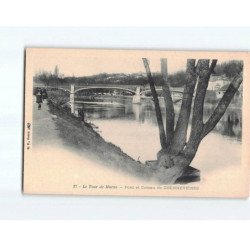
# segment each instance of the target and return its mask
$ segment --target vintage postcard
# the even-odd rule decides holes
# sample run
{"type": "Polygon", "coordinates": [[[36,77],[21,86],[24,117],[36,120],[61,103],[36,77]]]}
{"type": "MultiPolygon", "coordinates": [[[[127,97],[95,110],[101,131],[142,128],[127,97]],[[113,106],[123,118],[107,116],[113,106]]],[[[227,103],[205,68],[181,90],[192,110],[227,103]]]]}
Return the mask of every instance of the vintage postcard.
{"type": "Polygon", "coordinates": [[[165,51],[155,50],[116,50],[33,48],[27,48],[25,59],[25,89],[23,193],[27,194],[107,195],[148,196],[215,197],[242,198],[249,196],[250,116],[250,58],[248,52],[165,51]]]}

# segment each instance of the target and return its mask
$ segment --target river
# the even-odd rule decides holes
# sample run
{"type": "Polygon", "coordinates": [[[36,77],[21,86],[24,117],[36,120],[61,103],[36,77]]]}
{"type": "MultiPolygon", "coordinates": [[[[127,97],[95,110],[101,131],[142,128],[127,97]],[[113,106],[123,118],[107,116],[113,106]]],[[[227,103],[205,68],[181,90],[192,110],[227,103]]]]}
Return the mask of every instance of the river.
{"type": "MultiPolygon", "coordinates": [[[[126,153],[135,159],[144,162],[147,160],[155,160],[157,152],[160,150],[159,136],[153,101],[149,97],[142,100],[141,104],[132,104],[132,97],[105,97],[99,97],[89,101],[78,101],[76,108],[83,108],[85,113],[85,119],[95,124],[100,134],[105,140],[118,146],[126,153]]],[[[240,105],[235,105],[231,104],[224,115],[213,131],[205,138],[204,138],[192,163],[192,166],[209,171],[218,168],[235,165],[240,165],[241,159],[241,149],[242,119],[240,105]]],[[[204,108],[204,122],[213,113],[214,106],[206,104],[204,108]]],[[[164,121],[166,118],[163,101],[161,98],[160,102],[164,121]]],[[[174,105],[176,115],[180,108],[180,102],[174,105]]]]}

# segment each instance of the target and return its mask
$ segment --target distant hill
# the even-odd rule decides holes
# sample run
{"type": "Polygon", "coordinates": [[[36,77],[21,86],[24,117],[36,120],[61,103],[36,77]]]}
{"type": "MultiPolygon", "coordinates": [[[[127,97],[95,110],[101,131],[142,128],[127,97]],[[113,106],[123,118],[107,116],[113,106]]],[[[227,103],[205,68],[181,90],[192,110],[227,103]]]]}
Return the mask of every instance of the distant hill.
{"type": "MultiPolygon", "coordinates": [[[[96,75],[91,76],[75,77],[62,77],[44,72],[34,76],[34,83],[40,83],[51,86],[56,86],[60,85],[61,86],[68,85],[74,82],[77,86],[85,85],[83,86],[90,85],[133,85],[144,86],[148,84],[147,76],[143,73],[139,73],[127,74],[121,73],[111,74],[103,73],[96,75]]],[[[170,83],[171,87],[180,87],[184,86],[185,82],[185,72],[177,72],[177,73],[169,76],[170,83]]],[[[160,73],[153,73],[153,78],[156,86],[160,86],[162,83],[162,77],[160,73]]]]}
{"type": "MultiPolygon", "coordinates": [[[[145,73],[135,73],[131,74],[117,73],[112,74],[102,73],[96,75],[90,76],[83,76],[79,77],[58,75],[59,70],[57,67],[54,73],[45,72],[41,72],[35,75],[33,79],[35,83],[42,84],[49,86],[67,86],[71,83],[75,83],[79,86],[84,85],[84,86],[89,85],[127,85],[125,86],[131,85],[144,86],[148,84],[147,77],[145,73]]],[[[215,70],[211,77],[210,82],[221,81],[225,81],[233,77],[243,69],[243,63],[240,61],[228,61],[228,62],[216,65],[215,70]]],[[[186,71],[179,71],[173,74],[169,74],[168,79],[171,87],[183,87],[186,83],[186,71]]],[[[160,86],[163,80],[161,73],[152,73],[153,78],[156,86],[160,86]]]]}

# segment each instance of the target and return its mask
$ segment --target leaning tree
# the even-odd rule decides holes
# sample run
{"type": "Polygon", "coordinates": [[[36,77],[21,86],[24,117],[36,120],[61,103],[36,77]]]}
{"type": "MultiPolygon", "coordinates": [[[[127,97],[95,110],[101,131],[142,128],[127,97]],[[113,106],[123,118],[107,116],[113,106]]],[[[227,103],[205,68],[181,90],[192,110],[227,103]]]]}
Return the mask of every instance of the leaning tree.
{"type": "Polygon", "coordinates": [[[209,133],[210,133],[222,117],[242,82],[243,81],[242,72],[237,73],[230,83],[226,91],[214,110],[212,114],[206,122],[203,121],[203,110],[205,97],[210,77],[214,70],[218,60],[201,59],[197,61],[194,59],[188,59],[186,66],[186,78],[181,106],[177,120],[175,120],[175,114],[173,102],[170,90],[170,84],[168,78],[167,63],[167,59],[161,59],[162,87],[163,95],[165,103],[166,116],[165,125],[163,120],[158,97],[155,87],[155,82],[150,70],[148,58],[142,58],[143,61],[154,102],[157,121],[158,125],[161,148],[157,155],[157,160],[155,166],[160,172],[162,180],[166,183],[175,183],[178,178],[182,176],[184,172],[189,166],[195,156],[202,139],[209,133]],[[188,134],[188,127],[191,118],[191,130],[188,134]],[[190,117],[192,112],[192,117],[190,117]]]}

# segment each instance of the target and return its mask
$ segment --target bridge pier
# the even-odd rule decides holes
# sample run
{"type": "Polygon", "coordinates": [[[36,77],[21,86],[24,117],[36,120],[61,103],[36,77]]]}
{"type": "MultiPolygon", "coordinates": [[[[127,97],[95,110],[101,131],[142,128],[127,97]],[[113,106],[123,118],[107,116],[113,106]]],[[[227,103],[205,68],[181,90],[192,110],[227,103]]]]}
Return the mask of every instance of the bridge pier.
{"type": "Polygon", "coordinates": [[[71,84],[70,93],[70,101],[71,113],[74,114],[75,114],[75,85],[73,84],[71,84]]]}
{"type": "Polygon", "coordinates": [[[132,99],[133,104],[140,104],[141,102],[141,97],[140,93],[141,91],[140,92],[140,87],[136,87],[136,93],[133,97],[133,101],[132,99]]]}

